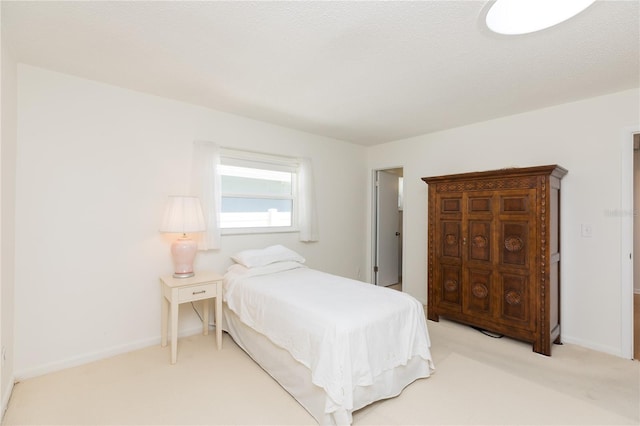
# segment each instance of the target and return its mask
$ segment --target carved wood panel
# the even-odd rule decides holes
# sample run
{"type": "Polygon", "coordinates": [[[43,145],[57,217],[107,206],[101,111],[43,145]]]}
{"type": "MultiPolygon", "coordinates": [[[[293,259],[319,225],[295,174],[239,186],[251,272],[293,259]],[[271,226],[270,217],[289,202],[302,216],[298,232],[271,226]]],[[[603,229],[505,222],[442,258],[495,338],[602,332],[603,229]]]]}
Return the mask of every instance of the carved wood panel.
{"type": "Polygon", "coordinates": [[[500,212],[508,214],[509,213],[527,213],[530,211],[529,206],[529,198],[525,196],[501,196],[500,199],[500,212]]]}
{"type": "Polygon", "coordinates": [[[461,284],[462,284],[460,267],[458,266],[443,264],[441,267],[441,274],[440,297],[441,301],[443,302],[461,307],[461,284]]]}
{"type": "Polygon", "coordinates": [[[491,213],[492,209],[492,197],[482,196],[484,197],[473,197],[469,196],[468,199],[468,213],[491,213]]]}
{"type": "Polygon", "coordinates": [[[461,246],[462,242],[461,235],[461,225],[460,221],[442,221],[441,242],[441,250],[442,256],[461,258],[461,246]]]}
{"type": "Polygon", "coordinates": [[[511,321],[515,320],[525,322],[529,322],[528,308],[530,301],[528,277],[525,275],[502,274],[501,281],[501,319],[511,321]]]}
{"type": "Polygon", "coordinates": [[[476,269],[469,269],[467,279],[465,313],[492,316],[491,301],[493,297],[492,286],[492,274],[490,270],[476,269]]]}
{"type": "Polygon", "coordinates": [[[462,209],[461,204],[462,202],[461,197],[453,198],[445,198],[443,197],[440,203],[441,207],[441,212],[446,214],[447,213],[460,213],[462,209]]]}
{"type": "Polygon", "coordinates": [[[529,239],[529,222],[502,222],[500,228],[499,239],[501,256],[500,263],[505,265],[526,267],[528,263],[529,239]]]}
{"type": "Polygon", "coordinates": [[[491,262],[491,221],[469,221],[468,224],[468,259],[478,261],[491,262]]]}

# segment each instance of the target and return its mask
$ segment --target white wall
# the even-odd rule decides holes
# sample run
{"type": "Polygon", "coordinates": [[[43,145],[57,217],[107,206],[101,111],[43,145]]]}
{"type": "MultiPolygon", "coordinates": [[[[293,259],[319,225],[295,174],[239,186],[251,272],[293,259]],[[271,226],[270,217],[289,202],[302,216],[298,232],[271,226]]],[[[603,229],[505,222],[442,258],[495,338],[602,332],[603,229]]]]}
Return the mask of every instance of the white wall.
{"type": "Polygon", "coordinates": [[[404,212],[405,233],[403,289],[426,303],[426,285],[427,185],[419,178],[454,173],[498,169],[507,167],[558,164],[570,170],[562,182],[561,198],[562,206],[561,236],[562,242],[562,273],[561,319],[563,341],[618,355],[621,355],[621,298],[630,296],[621,294],[621,219],[619,214],[621,203],[621,133],[624,128],[640,127],[639,90],[631,90],[467,126],[372,147],[367,152],[369,169],[404,166],[405,203],[404,212]],[[580,238],[580,224],[591,224],[593,231],[593,238],[580,238]]]}
{"type": "MultiPolygon", "coordinates": [[[[14,292],[15,234],[14,230],[15,218],[16,129],[17,99],[17,65],[6,45],[5,38],[2,37],[0,60],[1,64],[1,81],[0,86],[1,108],[0,180],[0,235],[1,239],[0,256],[0,347],[4,349],[4,361],[0,349],[0,397],[1,403],[0,418],[6,409],[14,381],[14,292]]],[[[2,9],[0,5],[0,15],[2,9]]]]}
{"type": "MultiPolygon", "coordinates": [[[[166,196],[187,191],[192,140],[212,140],[224,146],[313,158],[317,183],[321,242],[309,244],[298,243],[296,234],[224,237],[222,251],[200,253],[195,267],[224,270],[233,251],[281,242],[305,255],[310,266],[345,276],[370,278],[370,176],[373,169],[403,166],[405,179],[403,284],[406,291],[426,302],[426,187],[420,177],[515,166],[559,164],[569,169],[562,188],[562,318],[563,340],[617,355],[620,350],[620,218],[608,213],[620,207],[620,129],[639,126],[638,89],[367,148],[29,66],[18,65],[17,148],[17,168],[15,230],[15,377],[25,378],[159,342],[160,297],[157,275],[171,273],[170,240],[157,231],[166,196]],[[589,240],[579,237],[581,223],[592,224],[594,235],[589,240]]],[[[180,327],[183,334],[199,331],[196,317],[189,308],[181,310],[180,327]]]]}
{"type": "MultiPolygon", "coordinates": [[[[283,243],[307,257],[309,266],[354,278],[364,266],[365,212],[365,151],[361,146],[320,137],[190,105],[20,64],[18,68],[18,129],[16,231],[15,376],[20,379],[160,342],[160,296],[158,275],[172,273],[168,239],[157,231],[167,195],[186,192],[193,140],[212,140],[223,146],[312,158],[317,187],[320,242],[308,244],[297,242],[297,234],[223,237],[223,250],[198,254],[196,269],[212,268],[224,273],[231,254],[240,249],[283,243]]],[[[197,317],[186,304],[180,312],[181,333],[198,332],[197,317]]]]}

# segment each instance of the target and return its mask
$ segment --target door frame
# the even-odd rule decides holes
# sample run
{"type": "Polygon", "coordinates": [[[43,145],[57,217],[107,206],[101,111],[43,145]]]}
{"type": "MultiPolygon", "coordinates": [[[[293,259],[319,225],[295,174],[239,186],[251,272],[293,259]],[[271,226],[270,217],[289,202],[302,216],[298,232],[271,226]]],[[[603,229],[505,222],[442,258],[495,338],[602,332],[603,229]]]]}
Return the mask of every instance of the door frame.
{"type": "MultiPolygon", "coordinates": [[[[377,232],[377,201],[376,176],[378,171],[385,171],[401,169],[404,176],[404,166],[398,166],[394,167],[385,167],[372,169],[371,174],[371,245],[370,283],[376,285],[376,274],[375,269],[376,265],[378,233],[377,232]]],[[[405,221],[403,217],[402,223],[401,236],[400,255],[402,259],[399,272],[400,276],[404,277],[405,256],[404,257],[405,243],[405,221]]],[[[404,217],[404,207],[403,209],[403,215],[404,217]]]]}
{"type": "Polygon", "coordinates": [[[633,135],[640,132],[640,125],[624,128],[622,132],[621,143],[621,207],[620,211],[621,235],[621,317],[620,356],[629,359],[633,359],[633,298],[634,293],[633,276],[633,255],[634,189],[633,174],[634,170],[633,139],[633,135]]]}

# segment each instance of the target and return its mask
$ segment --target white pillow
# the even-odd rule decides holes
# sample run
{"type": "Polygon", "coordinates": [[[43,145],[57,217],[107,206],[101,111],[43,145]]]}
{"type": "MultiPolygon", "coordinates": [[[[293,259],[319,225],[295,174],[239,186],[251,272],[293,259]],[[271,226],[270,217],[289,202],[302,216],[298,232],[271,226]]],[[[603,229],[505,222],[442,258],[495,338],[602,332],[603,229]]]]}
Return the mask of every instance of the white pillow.
{"type": "Polygon", "coordinates": [[[227,272],[242,275],[244,275],[250,270],[244,266],[238,263],[234,263],[227,268],[227,272]]]}
{"type": "Polygon", "coordinates": [[[305,259],[297,253],[281,245],[274,245],[263,249],[257,249],[245,250],[231,256],[232,260],[248,268],[264,266],[272,263],[286,261],[293,261],[301,263],[305,263],[305,259]]]}

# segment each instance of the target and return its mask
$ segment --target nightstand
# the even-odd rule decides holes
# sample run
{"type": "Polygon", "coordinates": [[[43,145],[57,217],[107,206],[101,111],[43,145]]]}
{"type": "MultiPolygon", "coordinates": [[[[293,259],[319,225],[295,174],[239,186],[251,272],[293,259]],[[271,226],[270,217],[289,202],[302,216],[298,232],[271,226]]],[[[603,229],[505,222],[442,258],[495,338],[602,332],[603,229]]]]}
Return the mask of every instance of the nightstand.
{"type": "Polygon", "coordinates": [[[196,273],[193,277],[185,278],[175,278],[171,275],[160,277],[162,297],[161,318],[161,335],[162,347],[167,346],[167,325],[170,309],[171,315],[171,364],[175,364],[177,359],[178,314],[179,310],[179,304],[203,300],[203,334],[208,335],[209,309],[209,299],[215,298],[215,326],[217,346],[219,351],[222,346],[222,287],[223,277],[214,272],[204,271],[196,273]]]}

